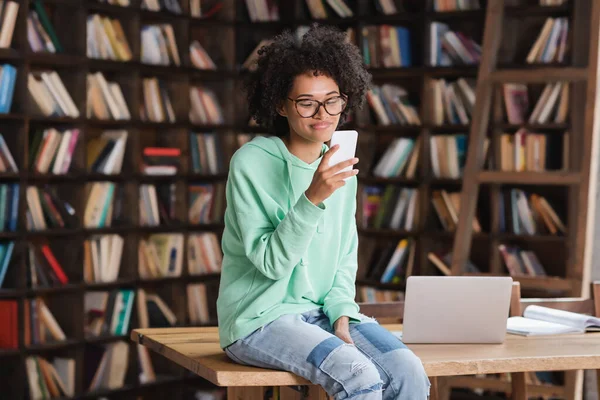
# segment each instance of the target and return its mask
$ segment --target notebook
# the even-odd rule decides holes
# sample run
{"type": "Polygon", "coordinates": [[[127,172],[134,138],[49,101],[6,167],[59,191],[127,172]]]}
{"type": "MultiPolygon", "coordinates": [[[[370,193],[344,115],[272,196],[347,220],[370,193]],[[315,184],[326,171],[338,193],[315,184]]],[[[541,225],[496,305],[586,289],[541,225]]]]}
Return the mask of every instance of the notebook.
{"type": "Polygon", "coordinates": [[[535,305],[526,307],[523,317],[512,317],[507,320],[507,332],[513,334],[525,336],[546,335],[573,334],[594,331],[600,331],[600,318],[598,318],[582,314],[549,308],[535,305]]]}

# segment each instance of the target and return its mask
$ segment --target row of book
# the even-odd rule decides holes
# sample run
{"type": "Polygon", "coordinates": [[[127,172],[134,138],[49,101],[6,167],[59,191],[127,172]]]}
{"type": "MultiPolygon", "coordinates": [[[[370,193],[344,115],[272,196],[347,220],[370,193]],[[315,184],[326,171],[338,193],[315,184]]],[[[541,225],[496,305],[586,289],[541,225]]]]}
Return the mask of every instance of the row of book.
{"type": "Polygon", "coordinates": [[[92,14],[87,17],[87,23],[86,27],[87,37],[87,48],[86,53],[89,58],[113,60],[118,61],[130,61],[133,55],[122,26],[120,20],[116,18],[112,18],[98,14],[92,14]]]}
{"type": "Polygon", "coordinates": [[[367,91],[367,101],[375,116],[377,123],[384,126],[391,125],[422,125],[417,108],[411,102],[407,91],[401,86],[390,84],[383,84],[382,86],[374,85],[367,91]]]}
{"type": "MultiPolygon", "coordinates": [[[[28,356],[25,361],[26,373],[29,399],[71,398],[75,396],[75,380],[76,360],[72,358],[56,357],[50,359],[40,356],[28,356]]],[[[105,345],[88,345],[85,350],[84,357],[84,390],[91,392],[104,389],[111,390],[121,388],[125,382],[129,361],[129,351],[130,345],[123,340],[105,345]]],[[[137,345],[137,351],[141,369],[140,380],[142,384],[153,382],[156,378],[148,350],[143,346],[137,345]]],[[[212,389],[197,389],[194,394],[195,398],[201,400],[223,400],[225,396],[224,390],[212,389]]]]}
{"type": "Polygon", "coordinates": [[[0,2],[0,48],[9,48],[11,44],[15,28],[19,7],[19,3],[15,1],[7,1],[9,0],[0,2]]]}
{"type": "Polygon", "coordinates": [[[128,335],[129,328],[136,292],[130,289],[117,289],[110,292],[98,291],[85,292],[84,303],[84,332],[87,337],[112,336],[128,335]]]}
{"type": "MultiPolygon", "coordinates": [[[[452,83],[442,79],[430,81],[432,97],[434,103],[432,116],[434,125],[451,124],[469,124],[475,101],[474,80],[461,78],[452,83]]],[[[418,109],[412,104],[407,91],[398,85],[384,84],[380,86],[375,85],[367,92],[367,99],[378,125],[421,125],[418,109]]],[[[28,89],[42,114],[46,116],[69,116],[75,118],[79,117],[79,112],[58,74],[54,71],[31,74],[28,78],[28,89]]],[[[86,113],[88,118],[124,120],[132,119],[119,83],[107,81],[101,73],[88,74],[87,106],[86,113]]],[[[176,122],[176,115],[171,99],[170,89],[167,83],[156,78],[144,78],[142,86],[144,103],[141,105],[140,118],[145,121],[158,122],[176,122]]],[[[569,108],[569,84],[565,82],[554,82],[546,85],[528,119],[529,123],[548,123],[552,118],[555,123],[561,123],[566,120],[569,108]]],[[[189,88],[190,103],[189,118],[193,124],[224,124],[223,110],[213,89],[198,86],[189,88]]],[[[510,123],[522,123],[530,112],[528,86],[524,84],[509,83],[503,85],[504,101],[507,118],[510,123]]],[[[12,98],[16,71],[13,66],[5,65],[6,71],[0,79],[0,112],[8,112],[12,98]]]]}
{"type": "Polygon", "coordinates": [[[433,101],[432,114],[434,125],[453,124],[459,124],[466,125],[470,123],[475,104],[475,79],[460,78],[455,81],[449,82],[444,79],[434,79],[430,81],[431,97],[433,101]]]}
{"type": "Polygon", "coordinates": [[[568,48],[568,42],[569,22],[568,18],[547,18],[541,31],[529,52],[526,59],[527,63],[542,63],[563,62],[568,48]]]}
{"type": "Polygon", "coordinates": [[[67,337],[57,320],[44,300],[38,297],[38,298],[27,299],[24,303],[24,310],[23,314],[24,326],[24,342],[25,346],[35,345],[56,342],[65,341],[67,337]]]}
{"type": "Polygon", "coordinates": [[[434,176],[438,178],[459,179],[462,175],[466,161],[467,143],[467,137],[463,134],[455,134],[453,135],[433,135],[430,139],[430,146],[431,168],[434,176]]]}
{"type": "Polygon", "coordinates": [[[67,129],[61,132],[54,128],[49,128],[42,130],[37,130],[33,137],[30,149],[30,154],[34,156],[30,158],[31,162],[30,169],[43,174],[50,173],[58,175],[62,174],[66,174],[69,170],[75,150],[80,134],[80,129],[67,129]]]}
{"type": "Polygon", "coordinates": [[[27,377],[30,399],[46,399],[66,397],[73,397],[75,394],[75,359],[70,358],[56,357],[51,361],[41,356],[28,356],[25,360],[26,373],[27,377]]]}
{"type": "Polygon", "coordinates": [[[405,27],[384,24],[375,26],[366,26],[362,28],[362,48],[364,64],[369,67],[380,68],[408,67],[412,66],[411,36],[409,30],[405,27]]]}
{"type": "Polygon", "coordinates": [[[430,26],[430,58],[429,62],[431,66],[473,65],[479,63],[481,56],[481,46],[465,34],[461,32],[453,32],[446,23],[434,22],[430,26]]]}
{"type": "Polygon", "coordinates": [[[131,120],[131,115],[120,85],[116,82],[106,80],[102,72],[97,72],[88,74],[87,79],[87,92],[86,113],[87,119],[94,118],[101,120],[131,120]]]}
{"type": "Polygon", "coordinates": [[[562,135],[552,134],[543,134],[531,132],[524,128],[520,128],[515,134],[503,133],[500,137],[500,159],[499,168],[503,171],[529,171],[542,172],[548,170],[556,170],[568,167],[568,154],[570,134],[567,132],[562,135]]]}
{"type": "Polygon", "coordinates": [[[511,124],[525,124],[523,123],[536,124],[555,123],[559,124],[567,122],[569,110],[570,86],[568,82],[560,82],[546,83],[533,109],[530,108],[530,98],[528,86],[524,84],[512,83],[504,84],[502,89],[503,93],[506,117],[507,121],[511,124]]]}
{"type": "Polygon", "coordinates": [[[219,135],[215,133],[190,133],[190,150],[192,171],[195,173],[208,175],[225,173],[225,169],[224,150],[222,142],[219,135]]]}
{"type": "Polygon", "coordinates": [[[534,251],[521,249],[517,246],[508,246],[504,244],[500,244],[498,248],[504,263],[508,271],[511,276],[546,276],[547,274],[542,264],[539,260],[534,251]]]}
{"type": "Polygon", "coordinates": [[[161,24],[159,25],[147,25],[142,27],[141,36],[141,62],[154,65],[173,65],[180,66],[181,62],[174,32],[172,25],[168,24],[161,24]]]}
{"type": "MultiPolygon", "coordinates": [[[[431,202],[441,224],[444,230],[454,232],[457,228],[461,202],[461,192],[449,192],[445,190],[434,190],[431,195],[431,202]]],[[[474,217],[472,224],[473,232],[478,233],[482,231],[477,217],[474,217]]]]}
{"type": "Polygon", "coordinates": [[[383,246],[382,251],[374,251],[372,255],[367,273],[367,279],[381,283],[400,284],[404,283],[406,278],[412,275],[415,261],[416,245],[415,240],[408,238],[404,238],[395,243],[389,243],[383,246]]]}
{"type": "Polygon", "coordinates": [[[62,80],[56,71],[43,71],[38,73],[29,73],[27,84],[28,90],[42,115],[47,116],[53,116],[78,118],[80,113],[71,96],[66,89],[62,80]]]}
{"type": "Polygon", "coordinates": [[[225,187],[223,183],[215,184],[195,184],[188,187],[190,198],[190,202],[188,216],[188,221],[193,224],[208,224],[221,222],[224,211],[225,201],[225,187]]]}
{"type": "Polygon", "coordinates": [[[40,1],[36,1],[34,4],[34,9],[29,11],[29,14],[27,18],[27,39],[31,49],[34,52],[62,53],[63,49],[58,37],[47,15],[45,10],[40,1]]]}
{"type": "MultiPolygon", "coordinates": [[[[503,192],[499,199],[500,225],[499,232],[511,232],[515,234],[534,235],[539,234],[562,235],[566,234],[566,226],[555,210],[543,196],[533,193],[528,196],[522,189],[511,189],[503,192]]],[[[455,231],[458,223],[458,217],[460,210],[460,192],[448,192],[444,190],[432,191],[431,202],[442,226],[447,231],[455,231]]],[[[481,227],[477,218],[473,218],[473,232],[481,232],[481,227]]]]}
{"type": "MultiPolygon", "coordinates": [[[[44,129],[37,129],[32,133],[29,145],[29,170],[44,174],[65,174],[70,172],[74,155],[81,137],[79,129],[67,129],[59,130],[52,127],[44,129]]],[[[109,175],[120,174],[123,164],[129,131],[123,130],[105,130],[100,135],[87,139],[86,147],[85,169],[94,173],[109,175]]],[[[190,132],[189,136],[190,169],[194,173],[208,175],[225,174],[226,170],[223,142],[219,134],[212,132],[200,133],[190,132]]],[[[149,175],[175,175],[180,167],[181,149],[177,148],[155,147],[148,147],[143,149],[141,171],[149,175]]],[[[0,173],[15,173],[20,170],[2,134],[0,134],[0,173]]],[[[245,142],[241,142],[237,144],[240,146],[245,142]]]]}
{"type": "Polygon", "coordinates": [[[534,235],[538,234],[561,235],[566,234],[566,227],[564,223],[550,203],[543,196],[533,193],[527,194],[523,189],[512,189],[504,192],[503,196],[500,196],[500,232],[511,232],[518,235],[534,235]]]}
{"type": "Polygon", "coordinates": [[[124,241],[122,236],[115,234],[107,234],[105,235],[95,235],[84,241],[84,250],[83,273],[84,281],[89,283],[96,282],[113,282],[118,279],[120,267],[122,260],[124,241]]]}
{"type": "Polygon", "coordinates": [[[176,185],[172,183],[170,184],[157,185],[151,184],[143,184],[139,186],[139,220],[140,226],[159,226],[172,224],[176,219],[176,185]]]}
{"type": "MultiPolygon", "coordinates": [[[[35,231],[63,228],[73,229],[79,226],[80,217],[72,205],[57,194],[56,187],[46,186],[29,186],[26,191],[26,225],[28,230],[35,231]]],[[[121,217],[123,213],[124,188],[112,182],[93,182],[86,185],[87,199],[82,220],[86,228],[110,227],[115,214],[121,217]]],[[[142,184],[139,188],[139,226],[156,226],[169,225],[178,221],[176,214],[177,201],[175,184],[158,185],[142,184]]],[[[221,222],[224,209],[224,187],[220,185],[207,185],[198,184],[189,186],[189,203],[188,214],[189,222],[208,224],[221,222]]],[[[0,199],[5,198],[1,222],[5,231],[15,231],[17,223],[15,216],[18,208],[18,186],[2,185],[0,189],[0,199]]]]}
{"type": "Polygon", "coordinates": [[[394,185],[387,185],[384,187],[377,185],[370,185],[364,187],[361,194],[362,207],[361,222],[363,228],[402,230],[410,231],[418,224],[414,217],[418,215],[418,193],[417,189],[411,188],[405,188],[394,185]]]}
{"type": "MultiPolygon", "coordinates": [[[[182,271],[184,235],[178,234],[154,234],[138,242],[138,274],[143,279],[180,276],[182,271]]],[[[222,254],[217,236],[212,231],[189,235],[187,243],[187,266],[189,275],[198,275],[221,272],[222,254]]]]}
{"type": "Polygon", "coordinates": [[[167,85],[165,81],[160,81],[156,78],[144,78],[142,82],[143,98],[143,105],[140,105],[140,119],[144,121],[157,122],[176,122],[176,117],[167,85]]]}
{"type": "Polygon", "coordinates": [[[28,243],[27,260],[27,269],[26,274],[28,287],[34,289],[61,286],[69,283],[69,279],[64,269],[56,257],[49,244],[43,242],[41,243],[28,243]]]}
{"type": "MultiPolygon", "coordinates": [[[[142,279],[180,276],[182,272],[183,256],[183,234],[153,234],[138,243],[138,272],[142,279]]],[[[117,281],[123,260],[124,238],[114,233],[104,235],[94,235],[84,241],[83,264],[83,280],[88,283],[104,283],[117,281]]],[[[69,283],[69,277],[48,243],[29,243],[27,247],[27,268],[26,272],[27,286],[32,289],[62,286],[69,283]]],[[[219,241],[215,233],[207,232],[188,235],[187,269],[190,275],[221,273],[222,255],[219,241]]],[[[2,287],[10,265],[15,243],[8,241],[0,243],[0,289],[2,287]]]]}
{"type": "Polygon", "coordinates": [[[38,231],[45,230],[51,228],[75,228],[77,224],[77,217],[75,213],[75,209],[66,201],[60,199],[54,188],[46,187],[29,186],[26,190],[27,212],[26,210],[27,226],[27,230],[38,231]]]}
{"type": "Polygon", "coordinates": [[[344,0],[306,0],[306,4],[309,10],[310,14],[313,19],[327,19],[331,14],[331,10],[341,18],[353,17],[353,13],[350,7],[346,4],[344,0]],[[326,3],[330,7],[328,8],[326,7],[326,3]]]}
{"type": "Polygon", "coordinates": [[[160,277],[172,277],[181,275],[183,262],[183,253],[184,239],[182,234],[152,234],[148,238],[139,240],[138,249],[138,270],[139,274],[142,279],[148,279],[160,277]]]}
{"type": "Polygon", "coordinates": [[[379,158],[372,171],[373,175],[377,177],[386,178],[397,177],[403,174],[406,178],[411,179],[415,177],[419,154],[419,138],[416,139],[400,137],[402,138],[395,138],[379,158]]]}

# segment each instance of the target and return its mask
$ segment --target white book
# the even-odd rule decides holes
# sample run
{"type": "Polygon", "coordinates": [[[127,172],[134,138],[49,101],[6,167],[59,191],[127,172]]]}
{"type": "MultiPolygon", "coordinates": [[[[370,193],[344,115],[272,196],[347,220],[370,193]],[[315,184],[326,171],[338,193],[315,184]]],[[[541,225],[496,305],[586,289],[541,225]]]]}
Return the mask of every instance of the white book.
{"type": "Polygon", "coordinates": [[[113,97],[108,84],[104,76],[101,72],[94,73],[94,77],[100,88],[106,105],[107,105],[114,120],[119,120],[120,113],[118,105],[113,97]]]}
{"type": "Polygon", "coordinates": [[[55,86],[59,91],[60,95],[66,103],[69,111],[68,115],[74,118],[78,118],[80,116],[79,111],[74,102],[72,98],[66,89],[60,77],[56,71],[52,71],[50,74],[50,77],[53,82],[55,86]]]}
{"type": "Polygon", "coordinates": [[[42,80],[48,91],[51,95],[54,101],[60,108],[62,114],[69,116],[69,109],[65,100],[61,95],[60,91],[58,89],[55,85],[55,81],[51,78],[50,73],[46,72],[42,72],[41,75],[42,80]]]}
{"type": "Polygon", "coordinates": [[[507,332],[514,334],[526,336],[543,335],[549,335],[590,332],[595,331],[600,331],[600,318],[593,317],[583,314],[554,309],[547,307],[533,305],[529,305],[525,310],[523,317],[512,317],[507,320],[507,332]]]}
{"type": "Polygon", "coordinates": [[[64,173],[63,168],[63,164],[67,156],[67,152],[70,144],[73,133],[71,130],[67,130],[62,134],[62,138],[60,140],[60,144],[57,151],[54,164],[52,170],[52,174],[59,174],[64,173]]]}
{"type": "Polygon", "coordinates": [[[120,86],[117,82],[112,82],[108,84],[111,93],[113,97],[117,103],[119,111],[119,119],[129,120],[131,119],[131,115],[126,102],[120,86]]]}
{"type": "Polygon", "coordinates": [[[0,34],[0,48],[6,48],[10,47],[13,35],[19,8],[19,3],[12,1],[5,3],[4,19],[0,25],[1,29],[0,34]]]}

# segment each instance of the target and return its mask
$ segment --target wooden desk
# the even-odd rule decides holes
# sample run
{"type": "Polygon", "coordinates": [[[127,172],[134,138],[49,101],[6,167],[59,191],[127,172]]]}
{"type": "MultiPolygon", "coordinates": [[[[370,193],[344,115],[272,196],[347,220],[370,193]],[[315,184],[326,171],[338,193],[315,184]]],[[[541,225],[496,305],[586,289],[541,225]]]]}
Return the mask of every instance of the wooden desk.
{"type": "MultiPolygon", "coordinates": [[[[412,345],[408,346],[422,361],[429,377],[510,372],[588,369],[600,369],[600,333],[589,334],[536,337],[527,338],[508,334],[504,344],[452,345],[412,345]]],[[[138,329],[131,332],[132,340],[143,345],[215,384],[224,387],[249,387],[311,385],[311,383],[289,372],[262,369],[244,366],[233,363],[219,347],[218,332],[216,327],[208,328],[176,328],[138,329]]],[[[401,330],[401,325],[383,325],[391,331],[401,330]]],[[[526,400],[516,394],[513,399],[526,400]]],[[[432,392],[432,400],[437,395],[432,392]]]]}

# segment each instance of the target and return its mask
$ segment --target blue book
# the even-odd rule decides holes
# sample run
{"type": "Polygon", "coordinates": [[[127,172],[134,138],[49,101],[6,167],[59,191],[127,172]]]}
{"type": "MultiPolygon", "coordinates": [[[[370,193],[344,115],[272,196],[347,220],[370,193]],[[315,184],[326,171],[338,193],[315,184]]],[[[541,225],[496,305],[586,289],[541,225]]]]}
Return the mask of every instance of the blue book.
{"type": "Polygon", "coordinates": [[[8,64],[4,64],[2,67],[2,77],[0,81],[0,113],[4,114],[9,113],[11,107],[15,84],[16,78],[16,68],[8,64]]]}
{"type": "Polygon", "coordinates": [[[8,198],[9,194],[8,192],[9,186],[5,184],[0,186],[0,232],[4,232],[7,221],[8,215],[8,198]]]}
{"type": "Polygon", "coordinates": [[[6,275],[14,246],[14,242],[9,242],[8,244],[4,244],[0,245],[0,288],[1,288],[6,275]]]}
{"type": "Polygon", "coordinates": [[[401,62],[402,67],[408,67],[412,66],[412,64],[410,34],[408,29],[403,27],[396,27],[397,31],[400,48],[401,62]]]}
{"type": "Polygon", "coordinates": [[[194,133],[190,133],[190,152],[191,154],[193,171],[196,173],[200,173],[202,172],[199,155],[198,142],[203,139],[198,135],[194,133]]]}

